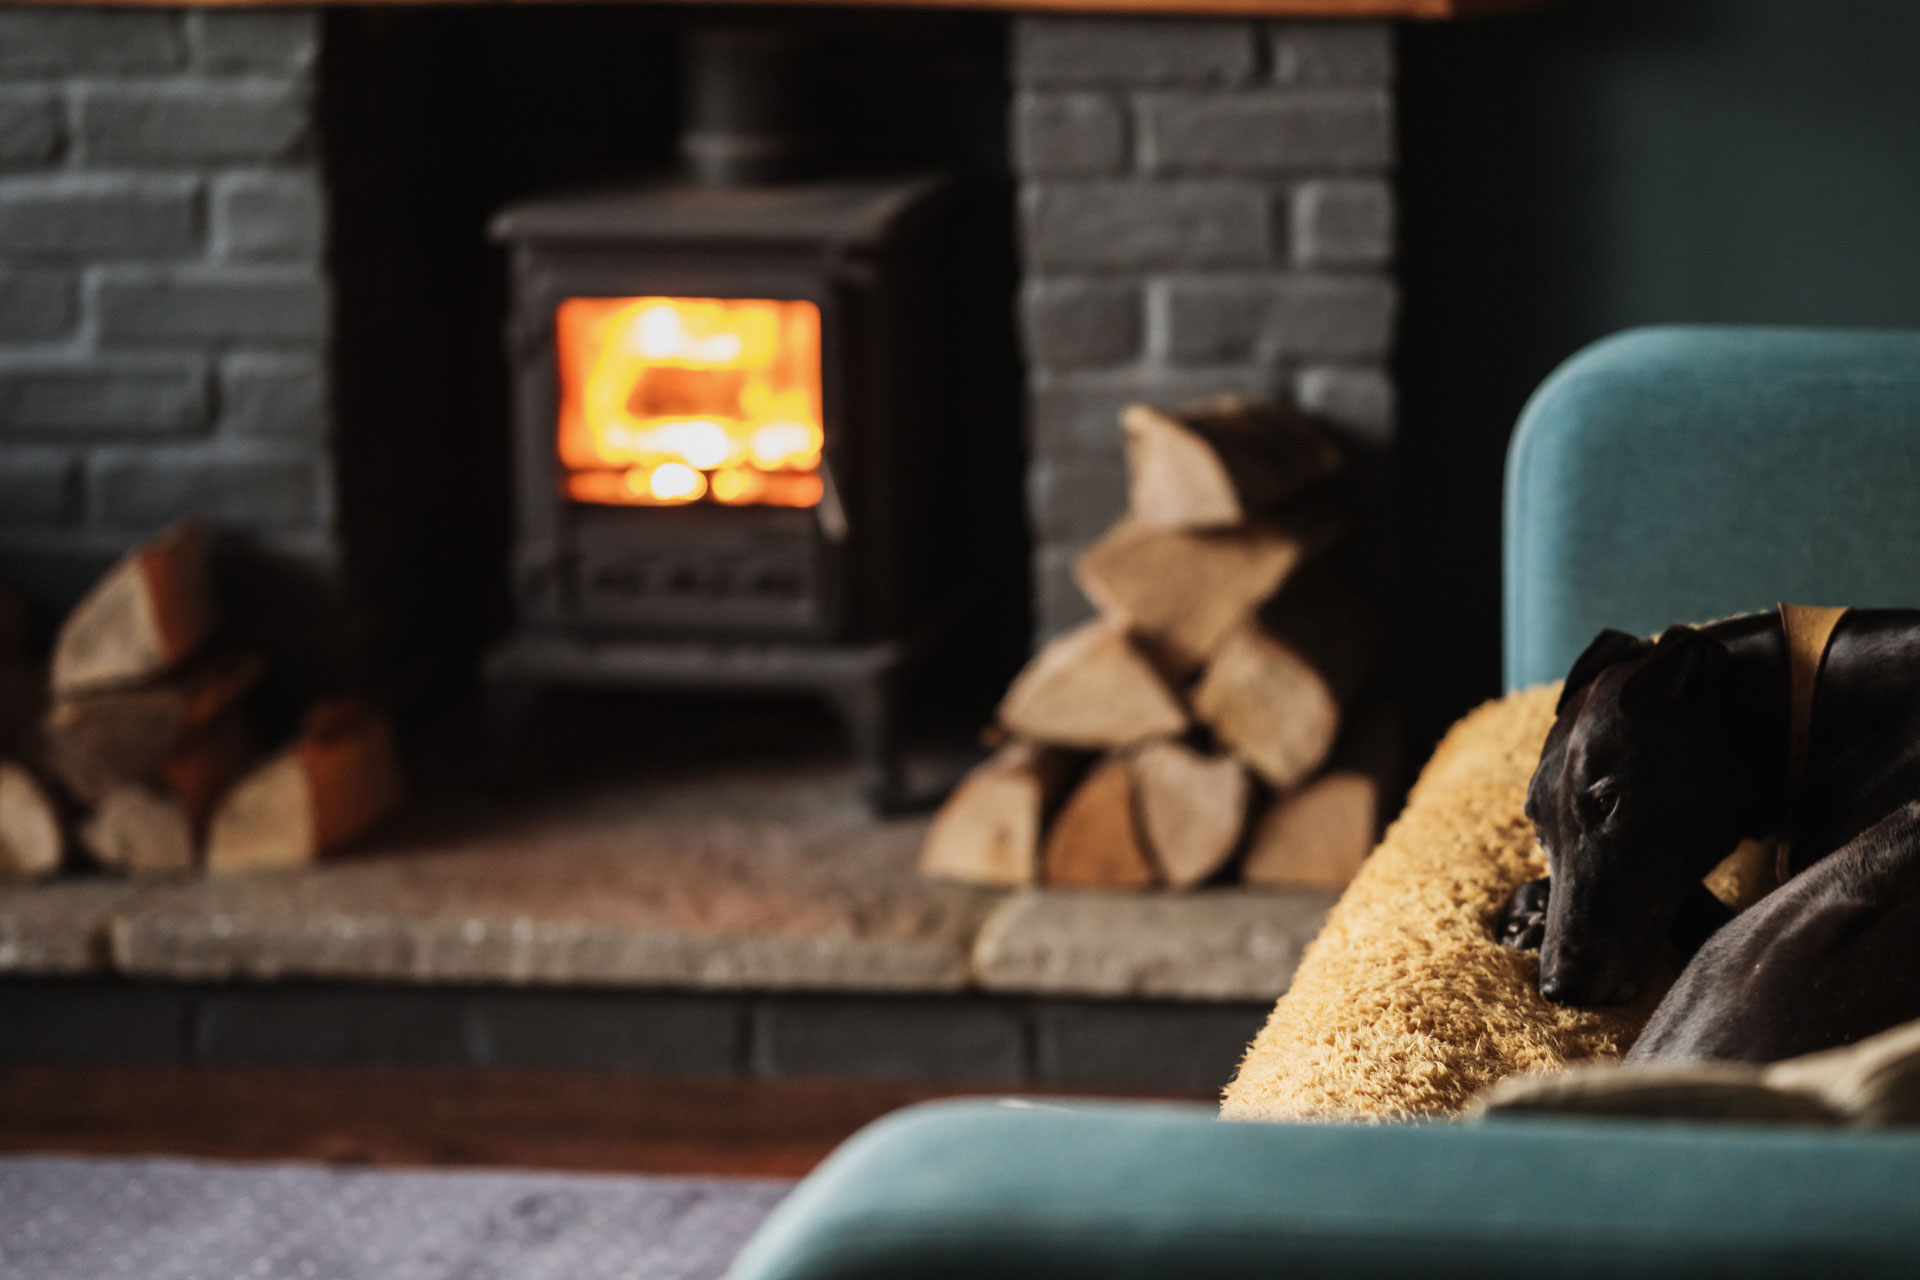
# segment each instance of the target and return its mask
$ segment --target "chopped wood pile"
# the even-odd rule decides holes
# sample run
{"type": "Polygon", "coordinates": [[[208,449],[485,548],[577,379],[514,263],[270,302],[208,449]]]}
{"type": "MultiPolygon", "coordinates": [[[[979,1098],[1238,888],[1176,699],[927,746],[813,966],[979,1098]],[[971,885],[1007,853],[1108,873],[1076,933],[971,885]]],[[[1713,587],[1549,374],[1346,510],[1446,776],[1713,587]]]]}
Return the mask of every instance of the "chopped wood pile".
{"type": "Polygon", "coordinates": [[[399,774],[386,717],[359,698],[322,701],[310,709],[291,743],[262,757],[246,703],[266,670],[260,655],[223,646],[205,533],[185,523],[134,549],[102,578],[64,620],[45,665],[29,657],[24,610],[17,599],[0,595],[0,879],[35,879],[80,862],[138,877],[304,865],[366,833],[399,804],[399,774]]]}
{"type": "Polygon", "coordinates": [[[922,852],[922,871],[929,876],[1001,887],[1041,884],[1104,889],[1185,889],[1230,877],[1267,887],[1344,886],[1375,842],[1382,772],[1349,767],[1350,745],[1335,753],[1378,650],[1377,620],[1340,560],[1350,521],[1335,495],[1346,460],[1337,442],[1315,421],[1288,409],[1228,397],[1175,414],[1136,404],[1121,414],[1129,483],[1129,514],[1079,556],[1074,578],[1100,617],[1046,643],[1011,684],[997,712],[1002,747],[961,782],[935,818],[922,852]]]}

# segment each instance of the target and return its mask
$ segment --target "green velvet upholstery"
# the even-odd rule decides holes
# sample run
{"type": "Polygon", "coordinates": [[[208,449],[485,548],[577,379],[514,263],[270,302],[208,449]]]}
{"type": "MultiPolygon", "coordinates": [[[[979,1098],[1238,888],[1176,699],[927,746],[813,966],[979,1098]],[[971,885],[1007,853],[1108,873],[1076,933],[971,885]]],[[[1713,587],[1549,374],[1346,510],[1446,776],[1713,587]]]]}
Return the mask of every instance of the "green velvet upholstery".
{"type": "Polygon", "coordinates": [[[920,1107],[880,1121],[842,1148],[775,1213],[736,1265],[731,1280],[902,1280],[926,1277],[1084,1277],[1189,1280],[1217,1275],[1402,1280],[1572,1280],[1579,1277],[1908,1277],[1920,1274],[1920,1136],[1611,1122],[1507,1121],[1477,1125],[1273,1126],[1220,1123],[1208,1109],[1117,1104],[1050,1106],[965,1102],[920,1107]]]}
{"type": "Polygon", "coordinates": [[[1763,328],[1664,327],[1627,331],[1576,353],[1540,386],[1524,411],[1509,453],[1506,487],[1503,618],[1506,684],[1511,688],[1557,679],[1602,626],[1646,635],[1673,621],[1710,619],[1789,602],[1878,606],[1920,603],[1920,334],[1763,328]]]}

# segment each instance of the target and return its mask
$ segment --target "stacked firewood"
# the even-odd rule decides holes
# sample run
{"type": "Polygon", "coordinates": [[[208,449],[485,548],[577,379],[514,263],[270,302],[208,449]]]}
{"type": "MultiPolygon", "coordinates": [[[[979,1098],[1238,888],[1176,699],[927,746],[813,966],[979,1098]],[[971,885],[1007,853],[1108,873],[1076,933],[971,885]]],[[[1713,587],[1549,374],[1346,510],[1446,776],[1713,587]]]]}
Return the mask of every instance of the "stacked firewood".
{"type": "Polygon", "coordinates": [[[1137,404],[1121,415],[1129,483],[1128,515],[1078,557],[1074,577],[1100,617],[1047,643],[1013,682],[997,713],[1001,748],[962,782],[934,820],[921,857],[925,874],[986,885],[1183,889],[1224,878],[1237,863],[1242,880],[1271,887],[1345,884],[1373,844],[1380,798],[1378,777],[1347,768],[1326,768],[1375,655],[1375,619],[1340,561],[1350,520],[1339,497],[1344,451],[1319,424],[1291,410],[1226,397],[1175,415],[1137,404]]]}
{"type": "MultiPolygon", "coordinates": [[[[222,645],[206,535],[191,524],[176,527],[131,552],[102,578],[64,621],[45,666],[28,662],[24,640],[0,641],[0,877],[35,878],[54,873],[75,849],[99,866],[137,876],[299,866],[367,831],[399,802],[398,772],[391,735],[383,715],[358,698],[323,701],[309,709],[292,743],[263,757],[245,704],[266,669],[260,655],[222,645]]],[[[23,637],[24,625],[3,621],[18,608],[0,609],[0,632],[23,637]]]]}

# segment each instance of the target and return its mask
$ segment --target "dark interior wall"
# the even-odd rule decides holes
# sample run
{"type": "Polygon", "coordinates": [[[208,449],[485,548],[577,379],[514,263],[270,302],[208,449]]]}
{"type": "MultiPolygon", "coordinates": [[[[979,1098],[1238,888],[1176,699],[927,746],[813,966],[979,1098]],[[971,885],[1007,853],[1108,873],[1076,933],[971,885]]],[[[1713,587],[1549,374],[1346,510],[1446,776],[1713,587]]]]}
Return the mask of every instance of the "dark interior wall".
{"type": "Polygon", "coordinates": [[[1406,27],[1402,47],[1404,320],[1400,340],[1404,517],[1415,746],[1498,687],[1499,507],[1505,442],[1528,393],[1556,364],[1585,343],[1624,326],[1663,322],[1747,322],[1920,328],[1920,7],[1896,0],[1810,5],[1801,0],[1576,0],[1524,18],[1406,27]]]}
{"type": "MultiPolygon", "coordinates": [[[[505,254],[485,237],[489,216],[511,200],[555,189],[671,176],[680,110],[683,33],[699,10],[622,5],[328,10],[320,85],[336,309],[334,411],[341,533],[379,684],[403,701],[466,684],[482,644],[503,628],[507,617],[508,403],[503,337],[505,254]]],[[[816,38],[806,75],[828,169],[843,174],[941,170],[958,181],[941,260],[950,273],[942,310],[953,338],[943,372],[944,462],[962,476],[970,507],[941,521],[972,572],[1001,585],[984,634],[971,637],[982,686],[1001,683],[1027,635],[1019,361],[1014,335],[1013,195],[1006,152],[1005,20],[996,16],[732,9],[718,21],[798,24],[816,38]]]]}

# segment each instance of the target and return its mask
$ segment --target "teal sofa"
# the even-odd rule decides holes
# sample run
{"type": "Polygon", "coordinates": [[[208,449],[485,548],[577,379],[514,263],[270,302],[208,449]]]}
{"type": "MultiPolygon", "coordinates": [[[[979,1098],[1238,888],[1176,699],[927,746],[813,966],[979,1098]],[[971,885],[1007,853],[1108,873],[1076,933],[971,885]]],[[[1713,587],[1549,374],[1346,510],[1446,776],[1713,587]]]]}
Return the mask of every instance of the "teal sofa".
{"type": "MultiPolygon", "coordinates": [[[[1205,1108],[976,1102],[940,1104],[896,1114],[856,1136],[799,1187],[737,1260],[731,1280],[920,1280],[925,1277],[1131,1277],[1170,1280],[1213,1276],[1463,1278],[1920,1276],[1920,1134],[1543,1119],[1371,1126],[1222,1124],[1205,1108]]],[[[1510,688],[1557,678],[1602,625],[1649,633],[1666,623],[1796,603],[1920,603],[1920,335],[1739,328],[1663,328],[1625,332],[1578,353],[1542,385],[1525,410],[1508,456],[1505,559],[1505,673],[1510,688]]]]}

